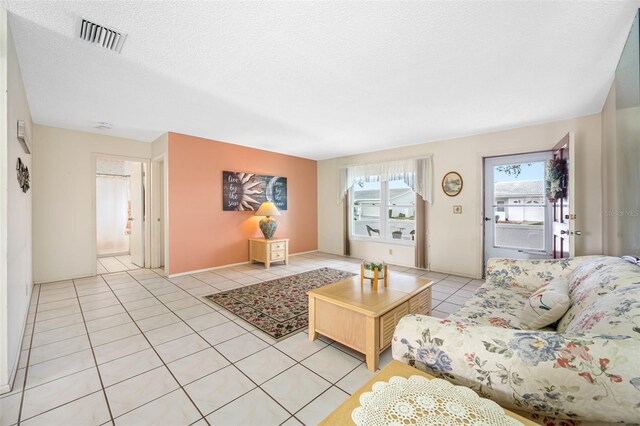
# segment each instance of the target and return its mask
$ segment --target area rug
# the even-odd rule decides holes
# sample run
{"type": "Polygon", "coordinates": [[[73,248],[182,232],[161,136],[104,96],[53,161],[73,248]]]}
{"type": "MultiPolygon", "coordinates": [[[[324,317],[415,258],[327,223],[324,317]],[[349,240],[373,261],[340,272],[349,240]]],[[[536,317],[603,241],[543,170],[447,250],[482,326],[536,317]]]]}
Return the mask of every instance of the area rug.
{"type": "Polygon", "coordinates": [[[308,326],[308,291],[356,275],[351,273],[324,267],[311,271],[264,282],[211,295],[205,297],[246,321],[275,339],[279,340],[291,335],[295,332],[308,326]]]}

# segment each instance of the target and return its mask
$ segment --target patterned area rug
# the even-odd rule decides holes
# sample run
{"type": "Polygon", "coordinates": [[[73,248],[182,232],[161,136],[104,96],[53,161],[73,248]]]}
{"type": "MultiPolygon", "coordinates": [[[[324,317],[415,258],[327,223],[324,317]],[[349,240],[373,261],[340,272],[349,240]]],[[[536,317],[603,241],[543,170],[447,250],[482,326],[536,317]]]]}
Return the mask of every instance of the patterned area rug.
{"type": "Polygon", "coordinates": [[[328,268],[321,268],[316,270],[268,281],[207,296],[208,299],[225,308],[277,340],[282,339],[301,329],[305,328],[308,324],[308,291],[356,275],[351,273],[328,268]]]}

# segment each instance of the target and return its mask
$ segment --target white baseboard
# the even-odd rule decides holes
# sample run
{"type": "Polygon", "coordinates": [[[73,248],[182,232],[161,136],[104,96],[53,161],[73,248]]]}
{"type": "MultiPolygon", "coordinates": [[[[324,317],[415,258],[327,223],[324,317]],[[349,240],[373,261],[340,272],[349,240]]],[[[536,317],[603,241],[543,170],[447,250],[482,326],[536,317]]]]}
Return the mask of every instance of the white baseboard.
{"type": "Polygon", "coordinates": [[[33,295],[33,284],[32,286],[26,311],[22,324],[22,329],[20,335],[20,344],[16,355],[14,364],[11,369],[8,379],[8,383],[0,385],[0,395],[11,391],[17,373],[21,355],[23,350],[22,343],[24,339],[26,327],[26,323],[29,313],[31,306],[31,299],[33,295]]]}
{"type": "MultiPolygon", "coordinates": [[[[211,271],[222,269],[230,267],[251,264],[248,261],[236,263],[217,266],[203,269],[188,271],[174,274],[170,274],[166,277],[173,278],[188,275],[211,271]]],[[[292,257],[300,255],[314,253],[318,251],[313,249],[312,251],[301,252],[289,254],[290,257],[292,257]]]]}

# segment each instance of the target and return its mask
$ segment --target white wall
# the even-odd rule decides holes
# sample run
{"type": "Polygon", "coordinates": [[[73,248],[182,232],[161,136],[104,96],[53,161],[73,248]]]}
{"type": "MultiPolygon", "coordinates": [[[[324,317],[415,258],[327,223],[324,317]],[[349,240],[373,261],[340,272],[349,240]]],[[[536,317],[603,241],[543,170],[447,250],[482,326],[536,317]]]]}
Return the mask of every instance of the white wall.
{"type": "Polygon", "coordinates": [[[0,87],[3,92],[7,90],[6,107],[1,113],[6,115],[6,122],[2,123],[3,139],[7,141],[0,149],[6,152],[6,161],[2,163],[8,167],[2,172],[6,174],[2,191],[6,196],[6,213],[2,215],[3,223],[6,223],[6,246],[6,262],[1,269],[2,281],[5,288],[1,291],[7,295],[2,298],[3,303],[0,309],[3,313],[1,331],[3,341],[1,358],[0,389],[8,390],[5,385],[10,384],[17,368],[26,317],[29,306],[29,301],[33,285],[32,274],[32,189],[24,193],[17,182],[16,173],[16,164],[19,157],[32,173],[31,155],[25,153],[17,138],[16,132],[17,120],[25,120],[27,134],[32,135],[32,121],[11,30],[8,26],[6,12],[0,8],[0,25],[3,29],[2,45],[0,49],[3,58],[2,67],[6,69],[6,87],[0,87]]]}
{"type": "Polygon", "coordinates": [[[39,125],[34,125],[33,221],[34,243],[33,251],[34,261],[33,273],[35,282],[41,283],[91,275],[95,266],[94,247],[95,235],[92,205],[92,195],[95,190],[94,162],[96,154],[127,157],[148,160],[151,156],[151,144],[143,142],[39,125]]]}
{"type": "MultiPolygon", "coordinates": [[[[473,277],[482,276],[483,251],[482,232],[483,227],[482,204],[483,193],[482,178],[482,161],[483,157],[550,150],[568,131],[574,131],[576,143],[576,210],[577,214],[576,229],[582,231],[582,236],[576,238],[576,254],[594,254],[602,252],[602,244],[601,139],[600,114],[504,131],[428,143],[322,161],[318,162],[318,213],[319,251],[342,254],[342,238],[343,232],[342,205],[337,203],[338,181],[338,168],[345,165],[407,158],[433,154],[434,172],[434,200],[427,210],[427,217],[429,237],[428,258],[431,270],[473,277]],[[464,185],[461,194],[456,197],[447,197],[439,187],[443,176],[450,171],[457,171],[463,176],[464,185]],[[453,205],[462,205],[464,213],[453,215],[453,205]]],[[[355,257],[366,257],[373,251],[384,254],[391,247],[396,253],[395,245],[372,246],[367,243],[352,245],[351,255],[355,257]]],[[[413,264],[413,252],[407,254],[405,250],[397,250],[398,256],[386,256],[386,261],[402,264],[413,264]]]]}

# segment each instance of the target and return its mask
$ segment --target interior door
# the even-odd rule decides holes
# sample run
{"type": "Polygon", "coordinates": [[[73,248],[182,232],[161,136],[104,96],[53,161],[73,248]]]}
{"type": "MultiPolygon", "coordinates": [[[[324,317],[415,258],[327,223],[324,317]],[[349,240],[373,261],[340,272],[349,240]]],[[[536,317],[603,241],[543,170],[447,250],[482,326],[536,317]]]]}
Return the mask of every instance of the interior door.
{"type": "Polygon", "coordinates": [[[130,195],[131,203],[131,224],[130,247],[131,262],[140,267],[144,267],[144,201],[144,176],[142,163],[131,163],[131,191],[130,195]]]}
{"type": "Polygon", "coordinates": [[[565,175],[560,180],[561,195],[552,203],[553,219],[553,258],[575,257],[575,236],[582,233],[575,230],[575,221],[576,217],[575,210],[575,169],[573,160],[575,157],[575,146],[573,133],[567,133],[554,147],[552,153],[555,167],[559,169],[564,169],[561,173],[565,175]]]}
{"type": "Polygon", "coordinates": [[[495,257],[525,259],[550,258],[552,249],[551,239],[552,233],[552,214],[545,193],[545,175],[547,162],[551,157],[551,151],[527,154],[485,158],[484,163],[485,191],[484,198],[484,257],[485,265],[489,258],[495,257]]]}

